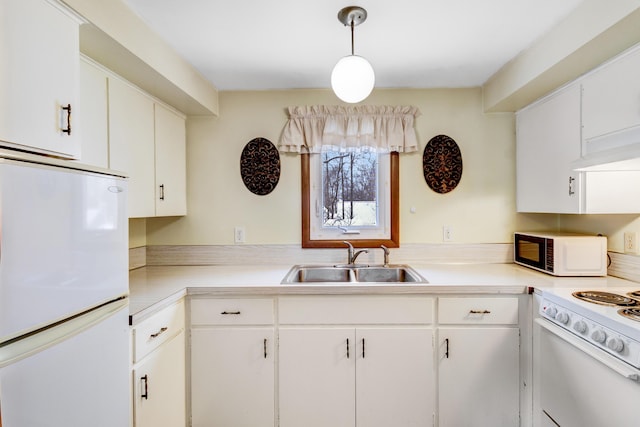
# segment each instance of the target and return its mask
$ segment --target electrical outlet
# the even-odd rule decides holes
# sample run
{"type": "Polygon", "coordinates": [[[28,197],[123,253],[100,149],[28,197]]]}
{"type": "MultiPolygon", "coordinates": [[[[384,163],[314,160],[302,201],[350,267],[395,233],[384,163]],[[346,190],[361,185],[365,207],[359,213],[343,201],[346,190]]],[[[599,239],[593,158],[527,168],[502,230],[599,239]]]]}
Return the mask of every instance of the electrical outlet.
{"type": "Polygon", "coordinates": [[[245,243],[245,236],[246,238],[245,232],[245,228],[240,226],[236,226],[235,228],[234,226],[234,243],[238,244],[239,243],[245,243]]]}
{"type": "Polygon", "coordinates": [[[452,227],[448,225],[444,225],[443,228],[443,242],[449,242],[453,241],[453,232],[452,227]]]}
{"type": "Polygon", "coordinates": [[[624,232],[624,252],[627,253],[638,254],[638,232],[624,232]]]}

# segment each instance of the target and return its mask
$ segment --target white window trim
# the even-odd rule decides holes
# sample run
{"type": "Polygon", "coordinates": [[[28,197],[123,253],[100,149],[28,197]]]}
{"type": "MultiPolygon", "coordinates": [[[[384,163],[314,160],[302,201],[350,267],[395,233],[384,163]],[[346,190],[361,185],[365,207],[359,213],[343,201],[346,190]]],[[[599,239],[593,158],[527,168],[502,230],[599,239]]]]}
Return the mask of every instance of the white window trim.
{"type": "Polygon", "coordinates": [[[391,239],[391,204],[390,159],[389,153],[378,153],[378,187],[377,204],[379,226],[375,227],[365,226],[350,226],[343,229],[336,227],[323,227],[322,208],[323,204],[322,185],[322,164],[321,153],[309,154],[310,205],[309,234],[310,240],[384,240],[391,239]]]}

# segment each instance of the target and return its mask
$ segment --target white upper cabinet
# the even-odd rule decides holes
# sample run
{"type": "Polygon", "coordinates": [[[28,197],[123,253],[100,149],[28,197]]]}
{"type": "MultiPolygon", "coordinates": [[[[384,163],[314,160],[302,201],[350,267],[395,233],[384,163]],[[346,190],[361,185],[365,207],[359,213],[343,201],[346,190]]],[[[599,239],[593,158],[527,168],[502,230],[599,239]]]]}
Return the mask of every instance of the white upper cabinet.
{"type": "Polygon", "coordinates": [[[154,141],[154,103],[152,99],[134,87],[118,79],[109,79],[109,148],[110,168],[125,172],[129,177],[129,217],[150,217],[155,216],[155,181],[154,160],[155,156],[154,141]]]}
{"type": "Polygon", "coordinates": [[[104,168],[109,168],[108,112],[108,77],[105,71],[90,61],[83,58],[80,62],[80,109],[79,113],[80,119],[80,129],[82,137],[80,162],[87,164],[104,168]]]}
{"type": "Polygon", "coordinates": [[[155,216],[167,216],[186,215],[186,134],[184,118],[159,104],[155,104],[155,175],[156,189],[155,216]]]}
{"type": "Polygon", "coordinates": [[[578,213],[580,209],[580,198],[581,174],[572,170],[570,164],[581,156],[580,123],[580,85],[574,84],[518,112],[516,117],[517,147],[516,161],[517,177],[517,212],[578,213]]]}
{"type": "Polygon", "coordinates": [[[79,52],[79,20],[56,2],[41,0],[3,0],[0,5],[0,101],[0,144],[70,158],[78,158],[80,148],[80,140],[75,123],[72,119],[76,107],[77,95],[79,52]]]}
{"type": "Polygon", "coordinates": [[[585,77],[582,83],[583,87],[583,102],[582,106],[583,122],[583,137],[585,141],[593,138],[627,130],[640,125],[640,49],[636,48],[619,57],[585,77]]]}
{"type": "Polygon", "coordinates": [[[640,170],[582,171],[572,170],[576,165],[593,154],[640,141],[640,80],[636,77],[640,68],[640,49],[635,49],[624,54],[583,77],[535,102],[519,111],[516,116],[517,136],[517,212],[530,212],[570,214],[619,214],[640,212],[640,198],[634,194],[635,189],[640,188],[640,170]]]}

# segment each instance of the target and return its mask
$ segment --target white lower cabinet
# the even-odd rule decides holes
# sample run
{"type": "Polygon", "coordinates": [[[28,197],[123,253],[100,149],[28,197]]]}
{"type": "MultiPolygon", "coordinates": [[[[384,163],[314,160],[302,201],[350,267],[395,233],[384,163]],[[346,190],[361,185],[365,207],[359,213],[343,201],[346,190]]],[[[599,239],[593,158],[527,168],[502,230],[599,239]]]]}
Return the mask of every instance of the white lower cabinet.
{"type": "Polygon", "coordinates": [[[134,327],[132,341],[133,367],[132,371],[133,417],[135,427],[155,427],[159,426],[184,427],[186,423],[186,378],[185,333],[184,325],[185,315],[184,302],[181,301],[162,310],[134,327]]]}
{"type": "Polygon", "coordinates": [[[520,400],[519,389],[520,367],[518,315],[518,298],[439,298],[438,361],[439,384],[438,389],[438,415],[440,427],[482,426],[507,427],[519,425],[519,410],[520,400]]]}
{"type": "Polygon", "coordinates": [[[191,418],[193,427],[210,427],[225,426],[242,427],[275,426],[275,342],[273,300],[268,298],[256,299],[239,299],[192,299],[191,312],[191,418]]]}
{"type": "Polygon", "coordinates": [[[280,426],[368,426],[415,426],[431,425],[433,416],[434,389],[432,335],[432,329],[427,327],[407,328],[280,328],[280,374],[279,378],[280,426]]]}
{"type": "Polygon", "coordinates": [[[435,408],[435,378],[433,368],[432,298],[384,296],[376,297],[344,297],[280,298],[279,356],[279,418],[281,427],[310,426],[352,426],[367,427],[432,425],[435,408]]]}

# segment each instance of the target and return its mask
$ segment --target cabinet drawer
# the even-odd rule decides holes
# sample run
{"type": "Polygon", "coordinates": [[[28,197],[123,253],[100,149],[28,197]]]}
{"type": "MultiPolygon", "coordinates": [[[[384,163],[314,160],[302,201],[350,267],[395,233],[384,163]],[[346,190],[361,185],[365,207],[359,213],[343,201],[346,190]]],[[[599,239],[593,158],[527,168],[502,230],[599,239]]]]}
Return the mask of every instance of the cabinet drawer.
{"type": "Polygon", "coordinates": [[[465,298],[457,297],[455,298],[439,298],[438,303],[439,312],[438,317],[440,324],[518,324],[518,298],[485,298],[477,297],[465,298]]]}
{"type": "Polygon", "coordinates": [[[175,336],[184,329],[185,315],[184,301],[179,302],[170,306],[155,314],[142,322],[133,329],[133,353],[134,363],[140,360],[169,339],[175,336]]]}
{"type": "Polygon", "coordinates": [[[279,302],[279,318],[281,324],[429,324],[433,322],[433,298],[417,296],[319,296],[317,297],[280,297],[279,302]]]}
{"type": "Polygon", "coordinates": [[[240,298],[236,299],[199,299],[193,298],[191,301],[191,325],[265,325],[274,323],[274,300],[269,298],[252,299],[248,298],[244,299],[240,298]]]}

